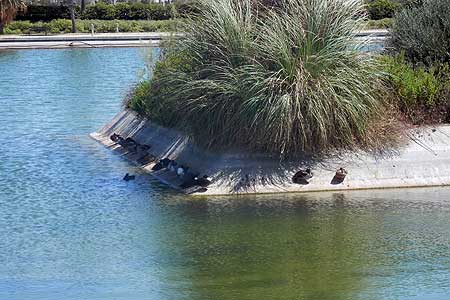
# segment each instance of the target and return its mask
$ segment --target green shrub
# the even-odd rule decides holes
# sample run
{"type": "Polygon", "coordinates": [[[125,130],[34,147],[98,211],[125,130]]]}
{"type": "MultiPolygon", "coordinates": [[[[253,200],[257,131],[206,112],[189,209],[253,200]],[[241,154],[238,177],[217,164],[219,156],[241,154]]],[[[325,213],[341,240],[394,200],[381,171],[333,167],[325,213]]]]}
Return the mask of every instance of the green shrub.
{"type": "Polygon", "coordinates": [[[151,94],[150,91],[151,90],[150,81],[143,81],[138,84],[137,84],[133,90],[133,92],[132,97],[128,103],[128,108],[129,108],[141,114],[145,114],[147,110],[146,106],[150,101],[151,94]]]}
{"type": "MultiPolygon", "coordinates": [[[[70,19],[70,12],[67,6],[61,5],[54,6],[34,5],[27,5],[27,10],[16,17],[16,20],[21,21],[29,21],[33,22],[42,21],[50,21],[54,19],[70,19]]],[[[79,7],[76,10],[76,15],[79,16],[79,7]]]]}
{"type": "Polygon", "coordinates": [[[423,5],[425,1],[426,0],[398,0],[398,1],[402,7],[408,8],[415,7],[419,7],[423,5]]]}
{"type": "MultiPolygon", "coordinates": [[[[114,19],[129,20],[166,20],[174,18],[177,16],[186,16],[192,12],[194,5],[187,3],[168,4],[164,5],[155,3],[119,3],[115,5],[108,4],[100,2],[96,4],[87,6],[83,14],[80,13],[80,8],[76,6],[76,17],[83,19],[114,20],[114,19]],[[176,12],[179,8],[180,12],[176,12]]],[[[33,5],[29,5],[27,11],[17,16],[16,20],[23,21],[29,21],[33,22],[42,21],[48,22],[55,19],[70,19],[70,12],[67,6],[61,5],[55,6],[33,5]]]]}
{"type": "Polygon", "coordinates": [[[175,115],[171,112],[172,107],[168,106],[166,102],[159,100],[165,95],[174,93],[176,88],[167,82],[164,78],[164,74],[167,72],[174,72],[182,70],[186,72],[193,71],[185,56],[180,53],[172,53],[171,55],[167,55],[166,59],[157,61],[153,69],[153,76],[151,80],[144,81],[137,85],[133,91],[129,104],[129,108],[139,113],[148,117],[153,120],[157,120],[162,124],[173,124],[179,120],[174,119],[175,115]]]}
{"type": "Polygon", "coordinates": [[[174,7],[171,5],[162,5],[154,3],[150,4],[149,5],[149,11],[150,19],[155,20],[166,20],[172,18],[174,13],[174,7]]]}
{"type": "Polygon", "coordinates": [[[387,29],[391,27],[393,22],[393,19],[391,18],[384,18],[386,19],[374,20],[368,20],[365,26],[366,29],[387,29]]]}
{"type": "Polygon", "coordinates": [[[173,18],[173,5],[164,5],[153,3],[148,4],[140,3],[120,3],[114,6],[100,2],[100,3],[88,6],[83,16],[84,19],[95,19],[110,20],[114,19],[133,20],[165,20],[173,18]]]}
{"type": "MultiPolygon", "coordinates": [[[[179,20],[166,20],[152,21],[138,20],[134,21],[118,20],[76,20],[77,31],[83,33],[90,33],[90,24],[94,24],[95,32],[99,33],[116,32],[116,27],[118,26],[120,32],[140,32],[175,31],[179,20]]],[[[60,19],[49,22],[40,22],[32,23],[28,21],[15,21],[9,24],[5,28],[5,34],[19,34],[42,33],[44,32],[57,34],[58,33],[67,33],[71,31],[71,21],[66,19],[60,19]]]]}
{"type": "Polygon", "coordinates": [[[435,76],[435,69],[426,70],[424,67],[419,67],[413,68],[413,66],[405,62],[404,55],[401,54],[393,57],[389,56],[385,56],[382,60],[385,66],[387,74],[389,74],[392,83],[396,91],[400,97],[404,106],[409,107],[418,103],[423,103],[429,105],[434,105],[437,100],[437,96],[442,88],[439,80],[435,76]]]}
{"type": "Polygon", "coordinates": [[[175,31],[177,24],[177,20],[161,20],[155,21],[133,20],[126,21],[124,20],[80,20],[77,22],[82,28],[81,32],[90,32],[90,24],[94,24],[95,32],[116,32],[116,28],[118,25],[119,32],[142,32],[175,31]]]}
{"type": "Polygon", "coordinates": [[[128,19],[133,20],[147,20],[152,19],[151,14],[151,10],[156,8],[152,8],[150,5],[141,3],[135,3],[131,5],[129,5],[129,14],[128,19]]]}
{"type": "Polygon", "coordinates": [[[28,32],[33,25],[30,21],[14,21],[7,25],[6,29],[5,27],[6,32],[4,33],[12,32],[19,33],[24,32],[28,32]]]}
{"type": "Polygon", "coordinates": [[[70,33],[71,31],[72,25],[71,20],[65,19],[55,19],[57,20],[53,20],[48,23],[48,26],[51,33],[70,33]]]}
{"type": "Polygon", "coordinates": [[[428,0],[422,5],[417,7],[415,6],[401,10],[396,16],[391,32],[391,45],[399,52],[404,51],[408,59],[414,63],[421,62],[430,65],[435,61],[450,62],[450,19],[449,15],[450,9],[450,1],[446,0],[428,0]]]}
{"type": "MultiPolygon", "coordinates": [[[[390,84],[398,99],[400,107],[414,123],[421,123],[419,116],[428,110],[432,110],[437,107],[443,108],[446,112],[450,111],[450,105],[448,97],[448,93],[450,85],[450,73],[448,64],[437,64],[429,68],[422,66],[414,66],[406,61],[403,53],[395,56],[382,56],[381,61],[388,76],[390,84]]],[[[437,115],[433,117],[438,121],[439,117],[437,115]]]]}
{"type": "Polygon", "coordinates": [[[368,3],[367,7],[369,14],[369,18],[372,20],[378,20],[388,18],[393,18],[395,11],[399,8],[400,4],[389,0],[373,0],[375,1],[368,3]]]}
{"type": "Polygon", "coordinates": [[[7,26],[6,27],[5,29],[4,27],[4,34],[22,34],[22,31],[19,29],[12,29],[7,26]]]}
{"type": "Polygon", "coordinates": [[[199,11],[198,4],[194,1],[178,1],[174,4],[175,6],[175,10],[178,16],[179,17],[183,17],[192,16],[199,13],[199,11]]]}
{"type": "Polygon", "coordinates": [[[114,5],[109,5],[103,2],[99,2],[98,4],[92,5],[87,6],[84,13],[83,14],[83,19],[95,19],[108,20],[112,20],[116,18],[116,9],[114,5]]]}
{"type": "Polygon", "coordinates": [[[174,127],[187,133],[200,145],[218,150],[238,147],[275,154],[282,157],[299,154],[305,151],[317,154],[338,147],[350,147],[364,138],[369,123],[380,105],[375,90],[379,74],[375,72],[373,59],[369,56],[360,54],[355,48],[355,34],[361,27],[364,21],[364,7],[359,0],[286,0],[280,9],[267,11],[263,16],[254,10],[251,0],[203,0],[199,14],[194,19],[186,19],[183,39],[175,40],[156,67],[147,92],[143,93],[139,86],[137,101],[129,105],[141,108],[154,121],[165,126],[174,127]]]}
{"type": "Polygon", "coordinates": [[[173,32],[177,31],[178,23],[179,25],[179,20],[173,19],[169,20],[165,20],[147,21],[141,21],[140,24],[141,25],[144,32],[173,32]]]}

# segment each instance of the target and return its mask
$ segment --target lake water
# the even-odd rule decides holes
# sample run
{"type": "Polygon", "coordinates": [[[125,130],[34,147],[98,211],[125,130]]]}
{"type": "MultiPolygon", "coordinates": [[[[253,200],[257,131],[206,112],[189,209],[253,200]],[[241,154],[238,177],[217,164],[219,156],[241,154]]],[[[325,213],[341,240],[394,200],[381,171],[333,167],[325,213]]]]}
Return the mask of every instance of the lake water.
{"type": "Polygon", "coordinates": [[[143,66],[143,49],[113,49],[28,50],[0,52],[0,300],[93,300],[264,299],[360,300],[377,299],[448,299],[450,295],[450,189],[426,189],[303,195],[191,198],[177,195],[128,164],[125,160],[90,139],[87,135],[101,126],[119,111],[122,99],[132,84],[139,80],[143,66]],[[137,180],[125,183],[121,179],[126,172],[137,174],[137,180]]]}

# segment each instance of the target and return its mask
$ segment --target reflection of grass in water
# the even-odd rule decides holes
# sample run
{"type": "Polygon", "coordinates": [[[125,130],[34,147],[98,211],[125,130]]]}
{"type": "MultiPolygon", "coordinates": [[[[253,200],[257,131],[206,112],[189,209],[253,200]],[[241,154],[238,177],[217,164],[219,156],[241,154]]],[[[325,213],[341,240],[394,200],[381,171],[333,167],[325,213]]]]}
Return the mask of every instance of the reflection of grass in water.
{"type": "Polygon", "coordinates": [[[324,205],[319,202],[304,200],[275,202],[264,204],[245,199],[234,199],[229,204],[222,202],[216,212],[213,203],[199,201],[184,204],[181,212],[180,219],[188,218],[189,222],[180,222],[171,230],[174,234],[171,238],[168,246],[177,258],[173,262],[183,269],[182,280],[190,280],[190,291],[195,299],[311,299],[324,300],[354,299],[355,295],[365,288],[361,273],[373,267],[374,262],[367,249],[371,244],[370,239],[376,239],[373,228],[377,228],[377,220],[369,213],[353,214],[340,208],[346,200],[342,195],[338,195],[324,205]],[[225,214],[228,205],[232,207],[229,212],[225,214]]]}

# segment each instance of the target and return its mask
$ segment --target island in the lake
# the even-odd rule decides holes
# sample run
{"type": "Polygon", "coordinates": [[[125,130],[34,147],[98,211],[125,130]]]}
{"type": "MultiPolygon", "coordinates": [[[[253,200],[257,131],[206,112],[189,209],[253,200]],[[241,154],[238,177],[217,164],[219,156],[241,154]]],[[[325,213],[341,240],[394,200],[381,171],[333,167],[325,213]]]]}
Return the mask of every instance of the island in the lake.
{"type": "Polygon", "coordinates": [[[268,193],[435,186],[450,185],[450,127],[445,125],[450,118],[450,53],[444,44],[436,45],[424,30],[417,31],[418,26],[433,26],[436,36],[448,35],[446,24],[433,24],[442,12],[432,8],[439,0],[429,1],[419,7],[411,4],[396,15],[390,33],[388,53],[366,53],[367,41],[357,36],[365,21],[365,7],[361,1],[327,0],[298,1],[294,0],[266,3],[257,3],[247,0],[200,1],[197,13],[183,22],[183,37],[166,41],[150,78],[139,83],[126,101],[125,108],[109,124],[91,136],[104,144],[119,151],[163,182],[184,193],[199,194],[268,193]]]}

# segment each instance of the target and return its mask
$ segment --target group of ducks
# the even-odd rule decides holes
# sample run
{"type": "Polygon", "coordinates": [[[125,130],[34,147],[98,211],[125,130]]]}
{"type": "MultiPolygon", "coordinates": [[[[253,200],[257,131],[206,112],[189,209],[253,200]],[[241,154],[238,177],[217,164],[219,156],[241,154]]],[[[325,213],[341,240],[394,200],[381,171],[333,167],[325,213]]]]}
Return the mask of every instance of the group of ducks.
{"type": "Polygon", "coordinates": [[[205,188],[212,183],[212,180],[206,175],[200,178],[200,174],[196,174],[190,171],[188,166],[180,165],[174,160],[167,158],[163,158],[158,163],[153,166],[152,170],[155,171],[166,169],[174,173],[183,180],[183,183],[178,186],[182,189],[187,189],[196,186],[200,187],[205,188]]]}
{"type": "Polygon", "coordinates": [[[111,140],[116,143],[130,151],[134,153],[146,151],[150,149],[151,147],[150,145],[140,144],[133,139],[129,137],[128,138],[124,138],[121,136],[115,133],[113,133],[110,137],[111,140]]]}
{"type": "MultiPolygon", "coordinates": [[[[198,187],[205,188],[213,182],[207,175],[200,177],[200,174],[193,173],[188,166],[180,165],[177,162],[166,157],[158,161],[152,168],[153,172],[164,169],[168,170],[176,174],[184,182],[178,186],[182,189],[186,189],[197,186],[198,187]]],[[[147,158],[151,155],[147,152],[152,146],[140,144],[131,138],[125,138],[115,133],[110,136],[111,140],[133,153],[146,152],[143,158],[147,158]]],[[[309,184],[310,179],[313,178],[313,173],[309,167],[296,172],[292,178],[293,183],[305,185],[309,184]]],[[[338,184],[343,182],[348,173],[347,170],[341,167],[336,172],[331,182],[333,184],[338,184]]],[[[254,185],[254,179],[251,179],[248,174],[246,177],[241,179],[238,185],[240,187],[245,187],[250,186],[252,182],[254,185]]],[[[135,179],[135,176],[127,173],[123,179],[127,181],[135,179]]],[[[150,159],[154,159],[153,155],[150,159]]],[[[143,159],[140,158],[138,161],[143,159]]]]}
{"type": "MultiPolygon", "coordinates": [[[[307,185],[305,184],[309,184],[309,180],[313,177],[313,173],[310,168],[306,168],[308,169],[303,169],[295,173],[293,177],[292,178],[293,183],[307,185]]],[[[338,184],[343,182],[345,178],[348,173],[347,170],[341,167],[336,172],[331,182],[333,184],[338,184]]]]}
{"type": "MultiPolygon", "coordinates": [[[[183,182],[180,186],[181,189],[185,189],[190,188],[196,186],[203,188],[205,188],[212,183],[212,180],[206,175],[200,178],[200,174],[195,174],[189,171],[189,167],[183,165],[179,165],[176,161],[168,158],[163,158],[156,163],[152,168],[152,171],[156,171],[166,169],[170,171],[175,173],[183,182]]],[[[124,138],[118,134],[114,133],[110,137],[111,140],[129,151],[133,153],[137,153],[144,152],[144,156],[138,159],[138,161],[146,160],[154,160],[154,156],[150,155],[147,151],[152,147],[150,145],[146,145],[140,144],[131,138],[124,138]]],[[[124,177],[123,180],[127,181],[135,179],[135,176],[127,173],[124,177]]]]}

